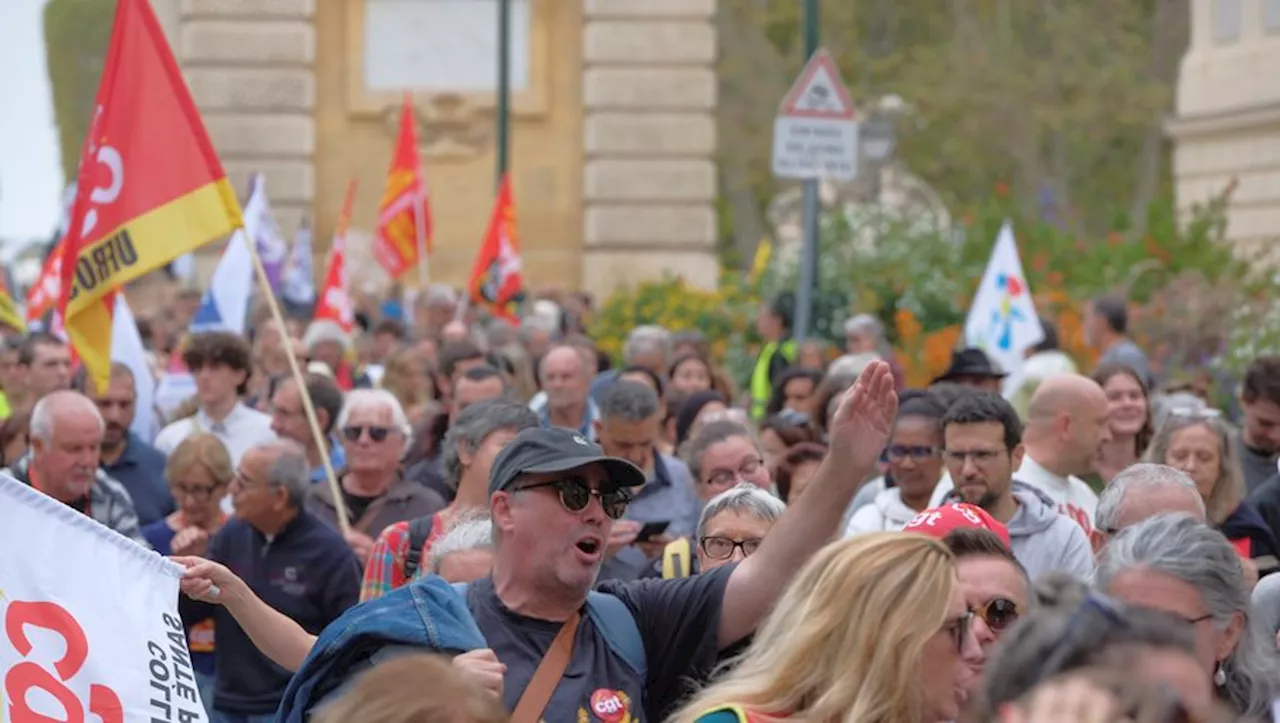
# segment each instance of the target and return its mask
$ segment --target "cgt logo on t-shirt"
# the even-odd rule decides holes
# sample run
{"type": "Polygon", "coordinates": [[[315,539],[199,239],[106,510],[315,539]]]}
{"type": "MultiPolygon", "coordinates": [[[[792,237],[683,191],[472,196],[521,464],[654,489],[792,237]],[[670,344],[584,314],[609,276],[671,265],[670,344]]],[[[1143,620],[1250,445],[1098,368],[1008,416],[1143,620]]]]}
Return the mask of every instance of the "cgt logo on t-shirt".
{"type": "Polygon", "coordinates": [[[632,723],[638,719],[632,717],[630,713],[630,698],[624,691],[601,688],[594,691],[589,700],[591,715],[585,710],[579,708],[578,723],[590,723],[592,719],[607,723],[632,723]]]}

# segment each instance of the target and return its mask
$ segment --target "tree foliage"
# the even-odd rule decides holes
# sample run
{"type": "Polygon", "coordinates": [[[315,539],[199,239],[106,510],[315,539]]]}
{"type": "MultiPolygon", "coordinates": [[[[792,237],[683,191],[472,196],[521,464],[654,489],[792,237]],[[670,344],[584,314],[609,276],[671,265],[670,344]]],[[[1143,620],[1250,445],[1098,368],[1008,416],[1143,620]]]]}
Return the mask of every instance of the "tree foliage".
{"type": "MultiPolygon", "coordinates": [[[[1168,151],[1161,124],[1171,107],[1178,63],[1188,43],[1189,0],[862,0],[855,2],[825,1],[822,8],[821,43],[836,56],[856,101],[897,94],[913,111],[899,123],[898,160],[935,187],[954,209],[976,208],[1003,180],[1024,213],[1090,239],[1118,226],[1134,238],[1141,237],[1151,201],[1168,189],[1168,151]]],[[[761,211],[778,188],[770,172],[771,124],[779,102],[802,65],[801,3],[791,0],[721,0],[720,108],[722,191],[740,259],[765,229],[761,211]]]]}
{"type": "Polygon", "coordinates": [[[44,10],[43,24],[45,37],[46,60],[52,91],[54,116],[58,131],[62,170],[68,183],[75,178],[80,152],[85,139],[109,43],[115,6],[114,0],[48,0],[44,10]]]}

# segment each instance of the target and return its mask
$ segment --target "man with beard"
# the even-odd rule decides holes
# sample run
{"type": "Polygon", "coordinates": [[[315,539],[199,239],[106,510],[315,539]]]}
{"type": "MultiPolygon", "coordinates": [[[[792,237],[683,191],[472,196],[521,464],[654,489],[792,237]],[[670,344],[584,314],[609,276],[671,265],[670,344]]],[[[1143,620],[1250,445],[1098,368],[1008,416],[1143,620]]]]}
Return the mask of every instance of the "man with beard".
{"type": "Polygon", "coordinates": [[[112,362],[108,388],[101,394],[83,371],[77,377],[75,387],[95,402],[105,423],[100,455],[100,464],[103,471],[124,486],[132,499],[141,527],[163,518],[177,509],[164,477],[165,456],[130,430],[136,411],[136,392],[134,376],[129,367],[117,362],[112,362]]]}
{"type": "Polygon", "coordinates": [[[971,503],[985,510],[1008,529],[1013,554],[1025,568],[1033,581],[1051,572],[1067,573],[1086,580],[1093,570],[1093,556],[1088,539],[1079,525],[1057,511],[1056,504],[1043,492],[1014,478],[1014,470],[1019,468],[1024,455],[1021,424],[1013,407],[999,395],[988,392],[975,392],[962,397],[949,410],[942,420],[944,435],[944,459],[955,486],[947,501],[971,503]]]}

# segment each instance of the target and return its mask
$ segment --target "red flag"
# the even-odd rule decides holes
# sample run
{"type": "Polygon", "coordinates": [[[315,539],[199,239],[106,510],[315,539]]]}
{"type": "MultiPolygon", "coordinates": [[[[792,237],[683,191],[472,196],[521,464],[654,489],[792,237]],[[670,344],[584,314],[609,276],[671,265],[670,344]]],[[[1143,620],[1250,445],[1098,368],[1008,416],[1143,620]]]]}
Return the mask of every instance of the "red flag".
{"type": "Polygon", "coordinates": [[[498,193],[488,229],[475,263],[469,284],[471,303],[486,309],[493,315],[515,323],[518,317],[518,305],[521,300],[523,287],[522,268],[516,222],[516,214],[508,175],[504,173],[500,182],[498,193]]]}
{"type": "Polygon", "coordinates": [[[62,245],[61,302],[65,326],[73,345],[100,388],[106,387],[109,371],[114,292],[126,284],[243,225],[240,208],[148,0],[118,0],[108,54],[79,166],[76,198],[62,245]]]}
{"type": "Polygon", "coordinates": [[[44,315],[58,306],[62,295],[62,258],[64,246],[60,239],[46,259],[39,278],[28,290],[26,297],[26,321],[30,323],[40,320],[44,315]]]}
{"type": "Polygon", "coordinates": [[[345,242],[357,184],[353,179],[349,185],[342,209],[337,224],[329,257],[328,266],[313,317],[315,321],[328,320],[338,324],[345,332],[350,333],[354,327],[354,316],[348,288],[348,278],[345,262],[345,242]]]}
{"type": "Polygon", "coordinates": [[[405,94],[398,137],[379,208],[378,222],[373,249],[375,257],[392,278],[398,278],[419,261],[421,253],[430,253],[432,248],[432,235],[428,188],[418,152],[411,98],[405,94]]]}

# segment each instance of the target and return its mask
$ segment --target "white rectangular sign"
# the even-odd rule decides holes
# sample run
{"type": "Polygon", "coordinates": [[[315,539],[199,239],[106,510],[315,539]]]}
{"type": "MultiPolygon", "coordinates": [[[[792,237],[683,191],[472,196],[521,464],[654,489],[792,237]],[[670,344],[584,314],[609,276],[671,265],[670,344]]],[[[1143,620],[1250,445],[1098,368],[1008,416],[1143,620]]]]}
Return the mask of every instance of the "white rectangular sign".
{"type": "Polygon", "coordinates": [[[859,126],[855,120],[779,116],[775,119],[772,162],[773,174],[780,178],[850,181],[856,178],[859,126]]]}

